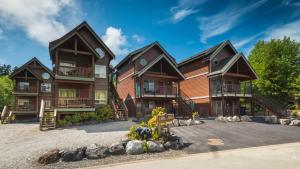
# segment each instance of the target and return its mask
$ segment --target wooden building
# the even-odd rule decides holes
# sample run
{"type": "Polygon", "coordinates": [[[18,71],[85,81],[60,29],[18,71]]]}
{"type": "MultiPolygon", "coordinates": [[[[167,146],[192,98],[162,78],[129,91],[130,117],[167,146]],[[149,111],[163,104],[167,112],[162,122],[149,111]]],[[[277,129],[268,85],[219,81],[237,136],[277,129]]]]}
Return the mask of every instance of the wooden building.
{"type": "Polygon", "coordinates": [[[143,116],[150,113],[154,107],[164,107],[169,112],[174,112],[175,111],[178,100],[180,88],[179,82],[184,79],[184,75],[178,70],[176,61],[168,53],[157,41],[146,46],[136,50],[127,55],[120,63],[115,66],[116,72],[116,87],[120,97],[125,103],[131,116],[143,116]]]}
{"type": "Polygon", "coordinates": [[[185,60],[178,64],[178,69],[185,75],[186,79],[180,82],[181,96],[186,100],[190,100],[193,111],[198,111],[210,116],[214,116],[221,115],[225,116],[234,115],[252,114],[252,80],[257,79],[257,75],[245,57],[234,48],[230,41],[226,41],[197,54],[185,60]]]}

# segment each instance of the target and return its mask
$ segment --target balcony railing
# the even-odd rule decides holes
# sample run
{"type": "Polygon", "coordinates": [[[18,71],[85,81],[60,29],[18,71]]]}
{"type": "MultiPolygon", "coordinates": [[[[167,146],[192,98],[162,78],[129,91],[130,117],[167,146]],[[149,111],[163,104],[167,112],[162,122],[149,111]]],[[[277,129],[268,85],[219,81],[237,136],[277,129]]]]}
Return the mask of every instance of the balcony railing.
{"type": "Polygon", "coordinates": [[[144,89],[142,93],[142,96],[145,97],[176,97],[177,95],[177,87],[171,86],[162,86],[158,87],[158,86],[153,89],[155,90],[148,90],[144,89]]]}
{"type": "Polygon", "coordinates": [[[93,72],[91,67],[72,67],[62,66],[58,66],[56,67],[57,71],[57,74],[60,76],[76,77],[91,78],[93,77],[93,72]]]}
{"type": "Polygon", "coordinates": [[[251,91],[251,87],[252,86],[248,85],[232,84],[228,84],[226,83],[222,85],[222,90],[220,86],[216,85],[212,88],[212,96],[245,96],[250,96],[252,95],[251,91]]]}
{"type": "Polygon", "coordinates": [[[29,87],[19,88],[21,87],[17,87],[13,90],[16,92],[29,93],[37,93],[37,87],[33,86],[27,86],[29,87]]]}
{"type": "Polygon", "coordinates": [[[28,104],[30,105],[16,105],[15,108],[16,111],[37,111],[37,106],[32,104],[28,104]]]}
{"type": "Polygon", "coordinates": [[[93,108],[94,106],[94,101],[93,99],[85,98],[58,98],[58,107],[61,108],[93,108]]]}

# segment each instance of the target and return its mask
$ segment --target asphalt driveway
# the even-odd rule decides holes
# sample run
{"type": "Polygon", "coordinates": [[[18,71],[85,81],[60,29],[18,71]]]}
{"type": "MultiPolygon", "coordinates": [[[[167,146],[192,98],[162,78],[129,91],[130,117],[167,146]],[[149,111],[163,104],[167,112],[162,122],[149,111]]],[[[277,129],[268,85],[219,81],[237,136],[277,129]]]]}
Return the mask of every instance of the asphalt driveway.
{"type": "Polygon", "coordinates": [[[212,120],[206,120],[204,124],[193,126],[174,127],[172,130],[175,134],[183,138],[183,142],[187,143],[187,147],[183,150],[189,153],[198,153],[232,149],[241,148],[261,146],[277,144],[296,142],[300,142],[300,127],[276,125],[260,123],[252,122],[241,122],[227,123],[219,122],[212,120]]]}

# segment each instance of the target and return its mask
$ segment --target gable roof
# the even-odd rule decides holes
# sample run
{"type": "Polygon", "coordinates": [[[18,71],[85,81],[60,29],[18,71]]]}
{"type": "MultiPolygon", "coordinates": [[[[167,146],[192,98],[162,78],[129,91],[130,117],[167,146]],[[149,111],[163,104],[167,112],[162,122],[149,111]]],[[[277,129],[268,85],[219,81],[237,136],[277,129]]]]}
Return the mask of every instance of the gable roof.
{"type": "Polygon", "coordinates": [[[219,75],[219,74],[223,75],[228,72],[229,69],[241,58],[243,59],[257,79],[258,77],[256,73],[252,67],[242,53],[237,53],[239,54],[236,54],[232,57],[226,61],[226,64],[223,64],[219,69],[212,72],[208,74],[208,76],[219,75]]]}
{"type": "Polygon", "coordinates": [[[177,66],[177,64],[175,60],[161,45],[158,41],[156,41],[154,42],[149,44],[141,48],[135,50],[131,52],[122,60],[114,67],[116,68],[117,70],[120,66],[131,58],[133,58],[133,60],[136,60],[138,58],[153,47],[156,46],[160,48],[163,52],[164,53],[170,58],[173,63],[177,66]]]}
{"type": "Polygon", "coordinates": [[[115,58],[115,56],[113,53],[101,39],[94,31],[89,25],[86,21],[84,21],[70,31],[58,39],[57,39],[53,41],[49,42],[49,51],[51,51],[58,46],[67,40],[75,35],[75,34],[79,36],[83,42],[87,44],[87,45],[92,51],[94,53],[99,57],[99,56],[95,49],[94,49],[90,46],[90,42],[79,34],[78,31],[79,30],[84,27],[86,27],[96,39],[108,52],[112,58],[115,58]]]}
{"type": "Polygon", "coordinates": [[[26,69],[27,70],[39,79],[41,79],[40,75],[37,74],[33,71],[32,71],[26,67],[29,65],[29,64],[35,61],[36,62],[42,67],[53,77],[54,77],[54,75],[52,71],[35,57],[34,57],[20,67],[15,70],[10,76],[13,77],[22,71],[26,69]]]}
{"type": "Polygon", "coordinates": [[[208,58],[210,60],[214,58],[224,47],[228,45],[233,49],[235,53],[237,53],[236,49],[233,47],[232,43],[228,40],[225,41],[220,43],[210,48],[200,52],[186,59],[185,59],[178,64],[179,68],[180,67],[186,64],[201,58],[208,58]]]}
{"type": "Polygon", "coordinates": [[[135,73],[135,75],[140,76],[142,75],[153,66],[159,61],[162,59],[165,59],[174,69],[182,78],[183,79],[185,79],[185,77],[177,67],[176,63],[175,65],[174,63],[169,57],[164,54],[161,54],[160,56],[156,58],[141,70],[140,71],[135,73]]]}

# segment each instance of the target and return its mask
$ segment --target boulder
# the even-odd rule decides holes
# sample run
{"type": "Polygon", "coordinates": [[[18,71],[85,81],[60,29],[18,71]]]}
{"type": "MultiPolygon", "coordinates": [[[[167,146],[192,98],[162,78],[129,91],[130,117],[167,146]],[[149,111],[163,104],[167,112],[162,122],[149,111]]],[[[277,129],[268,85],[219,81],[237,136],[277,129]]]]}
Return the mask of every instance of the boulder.
{"type": "Polygon", "coordinates": [[[187,126],[187,124],[186,120],[178,120],[179,124],[179,126],[187,126]]]}
{"type": "Polygon", "coordinates": [[[78,161],[82,160],[85,156],[86,147],[79,147],[81,148],[66,150],[62,150],[64,151],[60,152],[61,156],[61,160],[66,162],[71,161],[78,161]]]}
{"type": "Polygon", "coordinates": [[[129,141],[126,146],[126,153],[129,154],[134,155],[138,154],[142,154],[144,151],[142,141],[138,140],[131,140],[133,141],[129,141]]]}
{"type": "Polygon", "coordinates": [[[240,118],[237,116],[233,116],[232,119],[234,122],[240,122],[240,118]]]}
{"type": "Polygon", "coordinates": [[[204,121],[196,120],[194,120],[193,123],[195,125],[199,125],[203,123],[204,123],[204,121]]]}
{"type": "Polygon", "coordinates": [[[86,157],[89,159],[96,159],[105,158],[108,154],[108,148],[105,146],[100,145],[96,144],[91,144],[93,145],[88,146],[85,153],[86,153],[86,157]]]}
{"type": "Polygon", "coordinates": [[[178,119],[174,119],[172,124],[173,124],[174,127],[179,127],[180,126],[179,121],[178,119]]]}
{"type": "Polygon", "coordinates": [[[224,117],[222,116],[218,116],[215,120],[217,121],[224,122],[224,117]]]}
{"type": "Polygon", "coordinates": [[[53,163],[58,161],[60,157],[59,151],[58,149],[54,149],[54,150],[49,151],[44,154],[40,157],[39,156],[38,162],[41,164],[48,164],[53,163]]]}
{"type": "Polygon", "coordinates": [[[243,116],[241,116],[241,121],[247,122],[251,122],[252,120],[249,116],[245,115],[243,116]]]}
{"type": "Polygon", "coordinates": [[[113,155],[120,155],[125,153],[125,149],[123,145],[123,143],[114,143],[110,145],[108,149],[109,149],[109,153],[113,155]]]}
{"type": "Polygon", "coordinates": [[[227,122],[233,122],[233,117],[230,116],[226,118],[227,120],[227,122]]]}
{"type": "Polygon", "coordinates": [[[165,149],[163,145],[161,143],[152,141],[147,141],[147,144],[149,148],[149,152],[161,152],[165,151],[165,149]]]}
{"type": "Polygon", "coordinates": [[[121,138],[121,142],[123,145],[123,147],[126,147],[127,143],[131,140],[127,137],[129,136],[126,136],[121,138]]]}
{"type": "Polygon", "coordinates": [[[274,115],[270,116],[265,116],[265,122],[268,123],[273,124],[277,124],[278,122],[278,118],[274,115]]]}
{"type": "Polygon", "coordinates": [[[193,120],[192,119],[188,119],[187,121],[186,119],[186,125],[189,126],[193,125],[193,120]]]}
{"type": "Polygon", "coordinates": [[[290,122],[290,120],[288,119],[279,119],[280,124],[283,125],[288,125],[290,122]]]}
{"type": "Polygon", "coordinates": [[[184,147],[184,143],[181,137],[180,137],[174,136],[176,137],[172,137],[175,139],[171,139],[164,144],[165,149],[169,149],[178,150],[184,147]]]}
{"type": "Polygon", "coordinates": [[[292,120],[289,125],[294,126],[300,126],[300,120],[295,119],[297,120],[292,120]]]}

